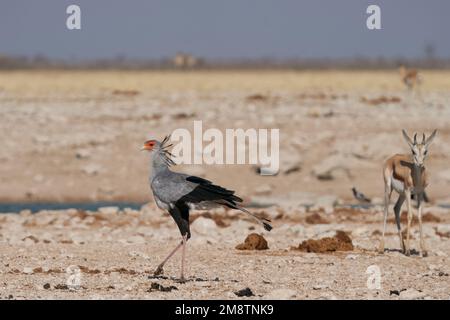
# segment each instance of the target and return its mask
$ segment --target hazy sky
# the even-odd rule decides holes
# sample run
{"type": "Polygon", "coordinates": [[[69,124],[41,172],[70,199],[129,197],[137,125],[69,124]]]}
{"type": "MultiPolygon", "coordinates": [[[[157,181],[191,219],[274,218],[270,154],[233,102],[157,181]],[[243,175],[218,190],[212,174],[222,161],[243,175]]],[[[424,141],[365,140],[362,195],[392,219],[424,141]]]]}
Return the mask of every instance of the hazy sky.
{"type": "Polygon", "coordinates": [[[186,51],[206,58],[297,57],[352,57],[357,55],[395,57],[419,57],[424,55],[424,49],[427,44],[433,44],[439,57],[450,57],[450,0],[386,0],[382,1],[356,0],[127,0],[0,0],[0,53],[32,56],[39,53],[53,58],[78,59],[123,56],[139,58],[159,58],[172,55],[178,51],[186,51]],[[369,31],[366,27],[366,9],[369,4],[379,4],[382,11],[382,31],[369,31]],[[82,30],[72,32],[66,28],[66,6],[76,4],[81,7],[82,30]]]}

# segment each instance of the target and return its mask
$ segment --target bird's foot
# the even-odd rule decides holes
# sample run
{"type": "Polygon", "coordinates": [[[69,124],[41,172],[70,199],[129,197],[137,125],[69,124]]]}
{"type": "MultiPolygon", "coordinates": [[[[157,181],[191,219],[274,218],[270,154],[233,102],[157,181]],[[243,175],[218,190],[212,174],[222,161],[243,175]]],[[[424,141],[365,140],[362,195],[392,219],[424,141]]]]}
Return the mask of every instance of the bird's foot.
{"type": "Polygon", "coordinates": [[[407,256],[411,256],[409,255],[411,254],[410,249],[406,249],[405,251],[405,255],[407,256]]]}
{"type": "Polygon", "coordinates": [[[158,276],[163,274],[164,273],[163,266],[159,265],[161,266],[158,266],[153,275],[154,276],[158,276]]]}

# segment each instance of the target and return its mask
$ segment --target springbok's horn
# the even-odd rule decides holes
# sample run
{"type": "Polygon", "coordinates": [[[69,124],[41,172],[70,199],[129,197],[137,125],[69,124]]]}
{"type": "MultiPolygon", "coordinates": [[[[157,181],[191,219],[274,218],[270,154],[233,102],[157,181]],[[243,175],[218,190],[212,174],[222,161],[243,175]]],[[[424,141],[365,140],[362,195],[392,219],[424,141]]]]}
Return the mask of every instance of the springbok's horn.
{"type": "Polygon", "coordinates": [[[424,132],[423,135],[422,144],[426,143],[425,142],[425,137],[426,139],[425,134],[424,132]]]}
{"type": "Polygon", "coordinates": [[[417,133],[415,133],[414,136],[414,145],[417,144],[417,133]]]}

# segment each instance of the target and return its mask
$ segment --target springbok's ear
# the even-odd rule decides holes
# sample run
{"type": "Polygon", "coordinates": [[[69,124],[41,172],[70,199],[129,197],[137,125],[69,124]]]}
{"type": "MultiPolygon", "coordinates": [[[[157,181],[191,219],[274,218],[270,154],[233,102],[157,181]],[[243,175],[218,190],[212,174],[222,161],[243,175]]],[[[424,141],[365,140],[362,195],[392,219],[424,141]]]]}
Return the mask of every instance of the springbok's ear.
{"type": "Polygon", "coordinates": [[[437,129],[435,129],[431,135],[426,139],[425,145],[428,147],[431,143],[435,137],[437,132],[437,129]]]}
{"type": "Polygon", "coordinates": [[[404,138],[411,148],[413,146],[413,142],[412,141],[409,137],[405,130],[404,129],[402,130],[403,136],[404,138]]]}

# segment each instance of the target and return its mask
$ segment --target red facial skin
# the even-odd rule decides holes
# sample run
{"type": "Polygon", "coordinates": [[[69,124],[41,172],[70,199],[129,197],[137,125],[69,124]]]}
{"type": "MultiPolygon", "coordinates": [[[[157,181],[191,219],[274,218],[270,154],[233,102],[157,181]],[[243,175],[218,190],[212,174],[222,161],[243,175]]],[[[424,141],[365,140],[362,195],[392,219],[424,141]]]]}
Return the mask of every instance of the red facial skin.
{"type": "Polygon", "coordinates": [[[142,150],[152,151],[154,147],[156,142],[154,141],[156,140],[149,140],[147,141],[146,141],[142,147],[142,150]]]}

